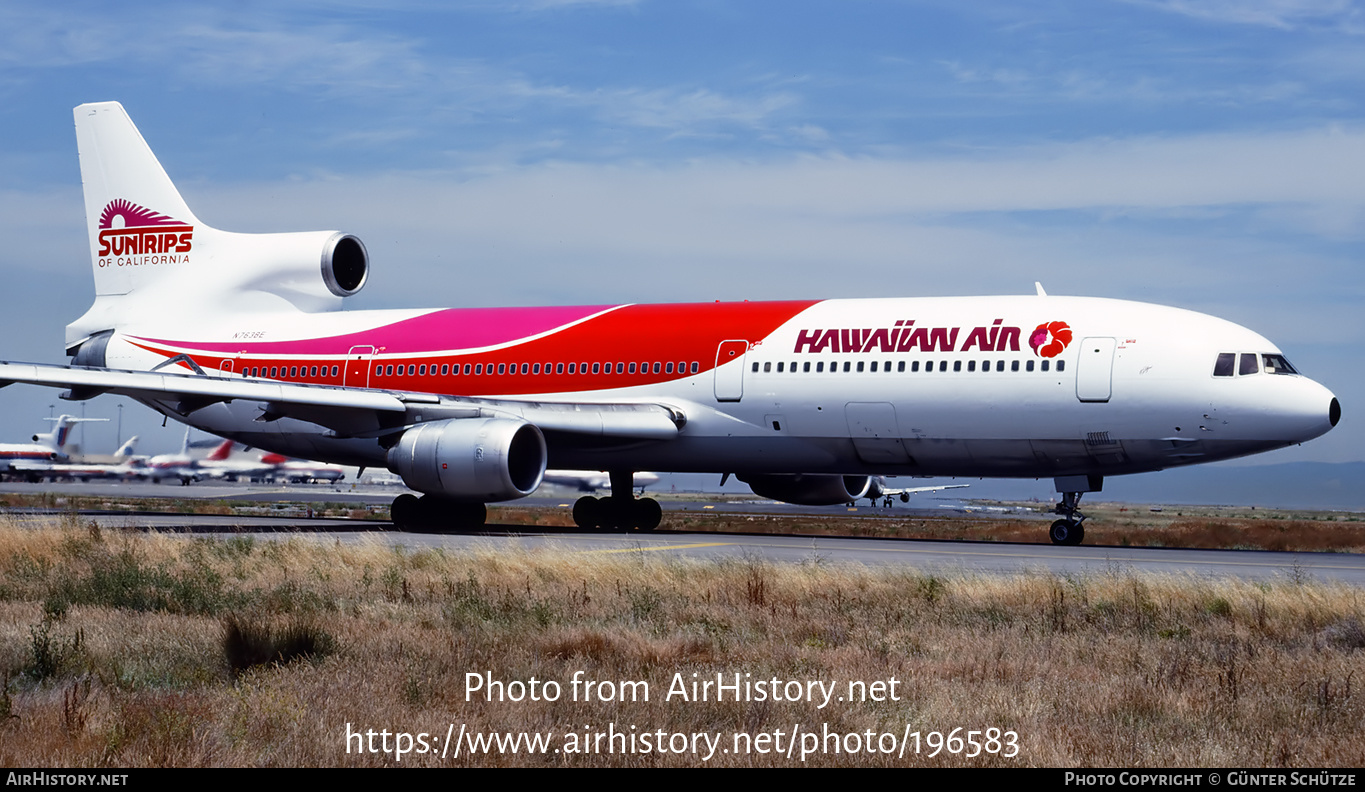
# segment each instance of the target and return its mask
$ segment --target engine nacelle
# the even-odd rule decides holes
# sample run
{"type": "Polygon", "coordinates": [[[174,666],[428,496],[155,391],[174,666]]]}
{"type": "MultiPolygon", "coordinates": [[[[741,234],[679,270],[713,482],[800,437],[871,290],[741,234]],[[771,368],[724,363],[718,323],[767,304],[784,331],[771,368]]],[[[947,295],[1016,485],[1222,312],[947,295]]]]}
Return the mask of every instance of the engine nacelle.
{"type": "Polygon", "coordinates": [[[367,280],[369,267],[368,254],[362,240],[351,234],[337,233],[324,244],[321,260],[321,269],[324,282],[330,292],[339,297],[352,296],[362,289],[367,280]]]}
{"type": "Polygon", "coordinates": [[[756,495],[783,502],[801,505],[815,506],[834,505],[853,502],[866,496],[872,480],[869,476],[850,476],[819,474],[801,474],[789,475],[765,474],[761,475],[738,476],[739,480],[747,484],[756,495]]]}
{"type": "Polygon", "coordinates": [[[196,249],[199,254],[195,269],[186,271],[183,277],[192,279],[189,288],[220,294],[263,292],[286,299],[301,310],[313,312],[335,310],[340,307],[342,298],[356,294],[366,283],[369,270],[368,252],[359,238],[351,234],[335,231],[250,234],[208,231],[196,249]]]}
{"type": "Polygon", "coordinates": [[[459,501],[476,502],[505,501],[527,496],[539,487],[546,469],[547,453],[543,435],[536,426],[518,420],[495,418],[491,419],[453,419],[423,424],[406,430],[387,455],[388,468],[400,476],[410,489],[459,501]]]}

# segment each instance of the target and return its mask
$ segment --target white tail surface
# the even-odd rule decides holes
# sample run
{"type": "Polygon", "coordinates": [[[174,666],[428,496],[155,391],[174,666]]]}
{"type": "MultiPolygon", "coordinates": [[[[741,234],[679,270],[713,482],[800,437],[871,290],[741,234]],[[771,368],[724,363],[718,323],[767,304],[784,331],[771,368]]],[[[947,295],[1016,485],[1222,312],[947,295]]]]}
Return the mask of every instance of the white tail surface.
{"type": "MultiPolygon", "coordinates": [[[[342,299],[359,291],[368,277],[368,254],[358,237],[335,231],[257,234],[234,233],[212,229],[196,218],[119,102],[84,104],[74,109],[96,296],[87,313],[67,326],[67,354],[75,354],[85,343],[147,316],[201,323],[206,317],[286,310],[310,312],[338,310],[342,299]]],[[[89,354],[86,365],[102,365],[103,352],[89,354]]]]}
{"type": "Polygon", "coordinates": [[[74,111],[75,123],[96,292],[98,296],[127,294],[148,280],[158,277],[164,269],[188,262],[193,249],[195,231],[200,224],[121,105],[115,102],[79,105],[74,111]]]}

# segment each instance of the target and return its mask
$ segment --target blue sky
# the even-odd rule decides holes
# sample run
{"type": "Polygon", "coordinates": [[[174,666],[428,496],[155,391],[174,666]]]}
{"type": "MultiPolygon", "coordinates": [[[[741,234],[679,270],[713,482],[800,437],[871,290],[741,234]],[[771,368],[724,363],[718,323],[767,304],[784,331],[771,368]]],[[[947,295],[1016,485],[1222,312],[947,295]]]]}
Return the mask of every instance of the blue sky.
{"type": "MultiPolygon", "coordinates": [[[[1342,425],[1322,439],[1254,461],[1361,461],[1365,273],[1365,5],[1327,0],[1108,2],[1057,4],[909,2],[545,2],[129,4],[12,2],[0,5],[0,269],[6,285],[4,358],[61,362],[63,328],[92,298],[71,108],[86,101],[120,100],[202,221],[237,232],[337,228],[359,234],[370,248],[375,270],[354,307],[463,306],[733,299],[1031,293],[1037,279],[1052,293],[1108,296],[1170,304],[1223,316],[1269,336],[1300,368],[1335,391],[1346,409],[1342,425]]],[[[0,391],[0,439],[15,440],[41,428],[55,393],[18,386],[0,391]]],[[[142,430],[154,449],[177,444],[181,432],[134,404],[125,409],[123,436],[142,430]]],[[[87,427],[89,451],[113,450],[113,424],[87,427]]],[[[115,418],[117,399],[88,402],[85,414],[115,418]]]]}

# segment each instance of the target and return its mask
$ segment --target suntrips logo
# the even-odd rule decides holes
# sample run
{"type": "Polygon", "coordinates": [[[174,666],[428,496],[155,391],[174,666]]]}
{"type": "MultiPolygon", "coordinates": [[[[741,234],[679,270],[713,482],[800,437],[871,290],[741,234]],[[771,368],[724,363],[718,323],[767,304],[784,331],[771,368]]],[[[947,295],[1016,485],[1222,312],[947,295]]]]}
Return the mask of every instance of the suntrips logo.
{"type": "Polygon", "coordinates": [[[1073,338],[1073,332],[1066,323],[1061,321],[1042,323],[1030,334],[1029,343],[1034,352],[1041,357],[1048,358],[1053,358],[1060,354],[1069,344],[1073,338]]]}
{"type": "Polygon", "coordinates": [[[99,218],[99,247],[96,259],[100,267],[117,267],[187,263],[192,246],[193,226],[122,199],[115,199],[105,207],[99,218]]]}
{"type": "Polygon", "coordinates": [[[798,353],[849,353],[921,351],[926,352],[966,352],[975,350],[988,352],[1019,351],[1021,331],[1019,327],[1003,326],[1003,319],[996,319],[991,325],[974,327],[967,334],[960,348],[956,346],[963,327],[917,327],[914,320],[900,320],[891,328],[860,328],[800,329],[793,352],[798,353]]]}

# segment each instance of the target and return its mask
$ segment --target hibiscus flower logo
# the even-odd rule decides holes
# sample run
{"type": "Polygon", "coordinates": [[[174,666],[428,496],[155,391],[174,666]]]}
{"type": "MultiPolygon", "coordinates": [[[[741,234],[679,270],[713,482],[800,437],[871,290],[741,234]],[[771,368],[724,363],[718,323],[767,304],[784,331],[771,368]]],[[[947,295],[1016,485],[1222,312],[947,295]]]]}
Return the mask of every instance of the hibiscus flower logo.
{"type": "Polygon", "coordinates": [[[1041,324],[1029,335],[1029,344],[1036,354],[1045,358],[1052,358],[1057,356],[1069,345],[1073,337],[1072,331],[1065,322],[1056,321],[1041,324]]]}

